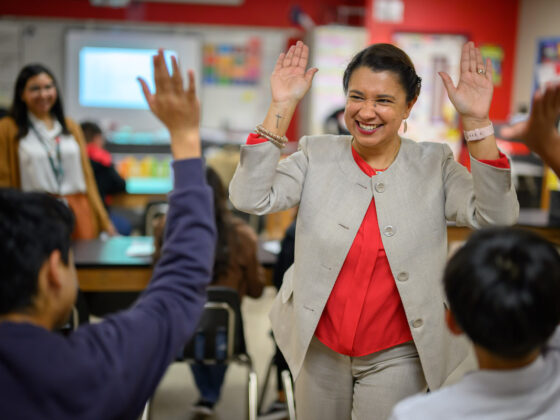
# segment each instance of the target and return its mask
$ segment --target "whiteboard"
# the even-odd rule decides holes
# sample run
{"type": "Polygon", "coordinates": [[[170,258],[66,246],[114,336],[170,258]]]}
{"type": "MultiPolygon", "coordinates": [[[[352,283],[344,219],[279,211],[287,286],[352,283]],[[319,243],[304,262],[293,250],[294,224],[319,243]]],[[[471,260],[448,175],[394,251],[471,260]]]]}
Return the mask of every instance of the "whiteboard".
{"type": "Polygon", "coordinates": [[[200,38],[195,35],[152,33],[148,31],[108,30],[68,30],[65,37],[65,101],[73,118],[80,121],[85,120],[101,121],[103,126],[119,132],[145,132],[147,136],[154,135],[154,139],[166,136],[164,126],[152,114],[146,105],[138,106],[132,103],[143,103],[140,85],[136,79],[139,75],[152,84],[152,71],[150,57],[160,47],[176,52],[180,63],[185,63],[196,72],[200,72],[200,38]],[[143,51],[144,65],[139,61],[131,61],[131,54],[127,54],[129,63],[110,59],[110,51],[143,51]],[[136,94],[135,98],[127,107],[126,102],[119,103],[111,98],[113,94],[106,89],[119,91],[122,97],[129,91],[136,94]],[[88,92],[92,90],[99,93],[95,101],[83,101],[94,94],[84,95],[84,89],[88,92]],[[91,71],[97,73],[97,77],[90,77],[88,86],[84,82],[84,76],[91,71]],[[84,51],[96,52],[91,60],[84,60],[84,51]],[[99,51],[106,51],[102,55],[99,51]],[[160,130],[164,133],[159,135],[160,130]]]}

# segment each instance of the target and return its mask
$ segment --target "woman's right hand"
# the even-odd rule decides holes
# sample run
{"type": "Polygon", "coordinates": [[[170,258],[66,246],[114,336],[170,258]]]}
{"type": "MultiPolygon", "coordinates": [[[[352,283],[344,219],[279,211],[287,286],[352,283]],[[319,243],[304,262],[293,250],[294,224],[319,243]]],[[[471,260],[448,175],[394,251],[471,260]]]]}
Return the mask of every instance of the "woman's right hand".
{"type": "Polygon", "coordinates": [[[273,103],[286,105],[291,104],[297,104],[305,95],[311,86],[312,80],[318,69],[314,68],[306,69],[308,63],[309,53],[309,49],[302,41],[298,41],[295,46],[291,46],[287,53],[280,54],[270,78],[272,99],[273,103]]]}

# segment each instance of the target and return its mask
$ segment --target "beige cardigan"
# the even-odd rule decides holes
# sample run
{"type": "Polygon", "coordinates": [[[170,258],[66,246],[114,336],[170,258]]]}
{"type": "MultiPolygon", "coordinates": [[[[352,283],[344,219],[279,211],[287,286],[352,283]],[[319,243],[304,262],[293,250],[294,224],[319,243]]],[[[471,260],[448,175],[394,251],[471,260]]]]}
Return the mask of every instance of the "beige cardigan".
{"type": "Polygon", "coordinates": [[[448,145],[403,139],[397,158],[386,171],[370,178],[354,162],[351,150],[351,136],[316,136],[302,138],[297,152],[279,162],[280,150],[269,142],[242,146],[240,163],[230,185],[230,199],[238,209],[255,214],[266,214],[299,205],[296,232],[294,265],[288,269],[270,314],[275,338],[293,373],[297,377],[325,305],[369,205],[374,197],[381,236],[429,388],[435,391],[449,377],[463,371],[469,349],[466,339],[451,335],[445,325],[444,315],[445,299],[441,279],[447,256],[447,221],[474,228],[490,225],[510,225],[517,221],[519,207],[509,169],[500,169],[471,159],[472,174],[455,161],[448,145]]]}
{"type": "MultiPolygon", "coordinates": [[[[10,117],[6,117],[0,120],[0,187],[4,187],[21,188],[21,183],[18,153],[19,147],[19,141],[16,136],[18,130],[14,120],[10,117]]],[[[67,127],[70,133],[78,143],[80,150],[82,168],[86,185],[86,192],[94,217],[93,223],[97,234],[108,229],[111,223],[108,215],[99,195],[97,187],[91,166],[86,150],[86,143],[81,129],[78,124],[67,118],[66,121],[67,127]]]]}

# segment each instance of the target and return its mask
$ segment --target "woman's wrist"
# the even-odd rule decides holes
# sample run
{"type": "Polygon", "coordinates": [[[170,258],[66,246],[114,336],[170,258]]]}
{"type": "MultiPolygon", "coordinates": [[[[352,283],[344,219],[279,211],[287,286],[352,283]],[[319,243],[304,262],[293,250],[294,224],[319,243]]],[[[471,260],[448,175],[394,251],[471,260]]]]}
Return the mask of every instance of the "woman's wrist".
{"type": "Polygon", "coordinates": [[[488,127],[491,123],[490,119],[487,117],[480,118],[472,117],[461,116],[462,127],[464,131],[469,131],[486,127],[488,127]]]}
{"type": "Polygon", "coordinates": [[[297,102],[289,101],[291,102],[272,102],[265,118],[261,125],[267,130],[276,135],[280,136],[284,136],[290,124],[292,118],[297,106],[297,102]]]}

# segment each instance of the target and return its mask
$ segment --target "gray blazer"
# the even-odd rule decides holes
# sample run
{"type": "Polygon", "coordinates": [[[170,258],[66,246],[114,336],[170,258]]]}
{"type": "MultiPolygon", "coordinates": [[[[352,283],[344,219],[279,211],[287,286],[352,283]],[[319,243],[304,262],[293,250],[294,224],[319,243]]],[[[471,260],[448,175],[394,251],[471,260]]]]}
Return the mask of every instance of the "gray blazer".
{"type": "Polygon", "coordinates": [[[519,207],[509,170],[497,168],[471,159],[472,175],[454,159],[449,145],[403,139],[400,150],[395,160],[387,170],[373,177],[365,175],[355,162],[351,150],[351,136],[324,136],[302,137],[297,152],[279,162],[280,150],[269,142],[242,147],[240,163],[230,184],[230,200],[240,210],[256,214],[273,213],[299,204],[295,246],[295,262],[287,272],[270,314],[275,338],[295,378],[299,374],[307,349],[337,277],[373,196],[375,201],[381,237],[430,389],[437,389],[467,357],[468,344],[464,338],[451,336],[444,323],[445,300],[441,280],[447,256],[447,240],[446,221],[475,228],[493,224],[508,225],[517,222],[519,207]]]}

